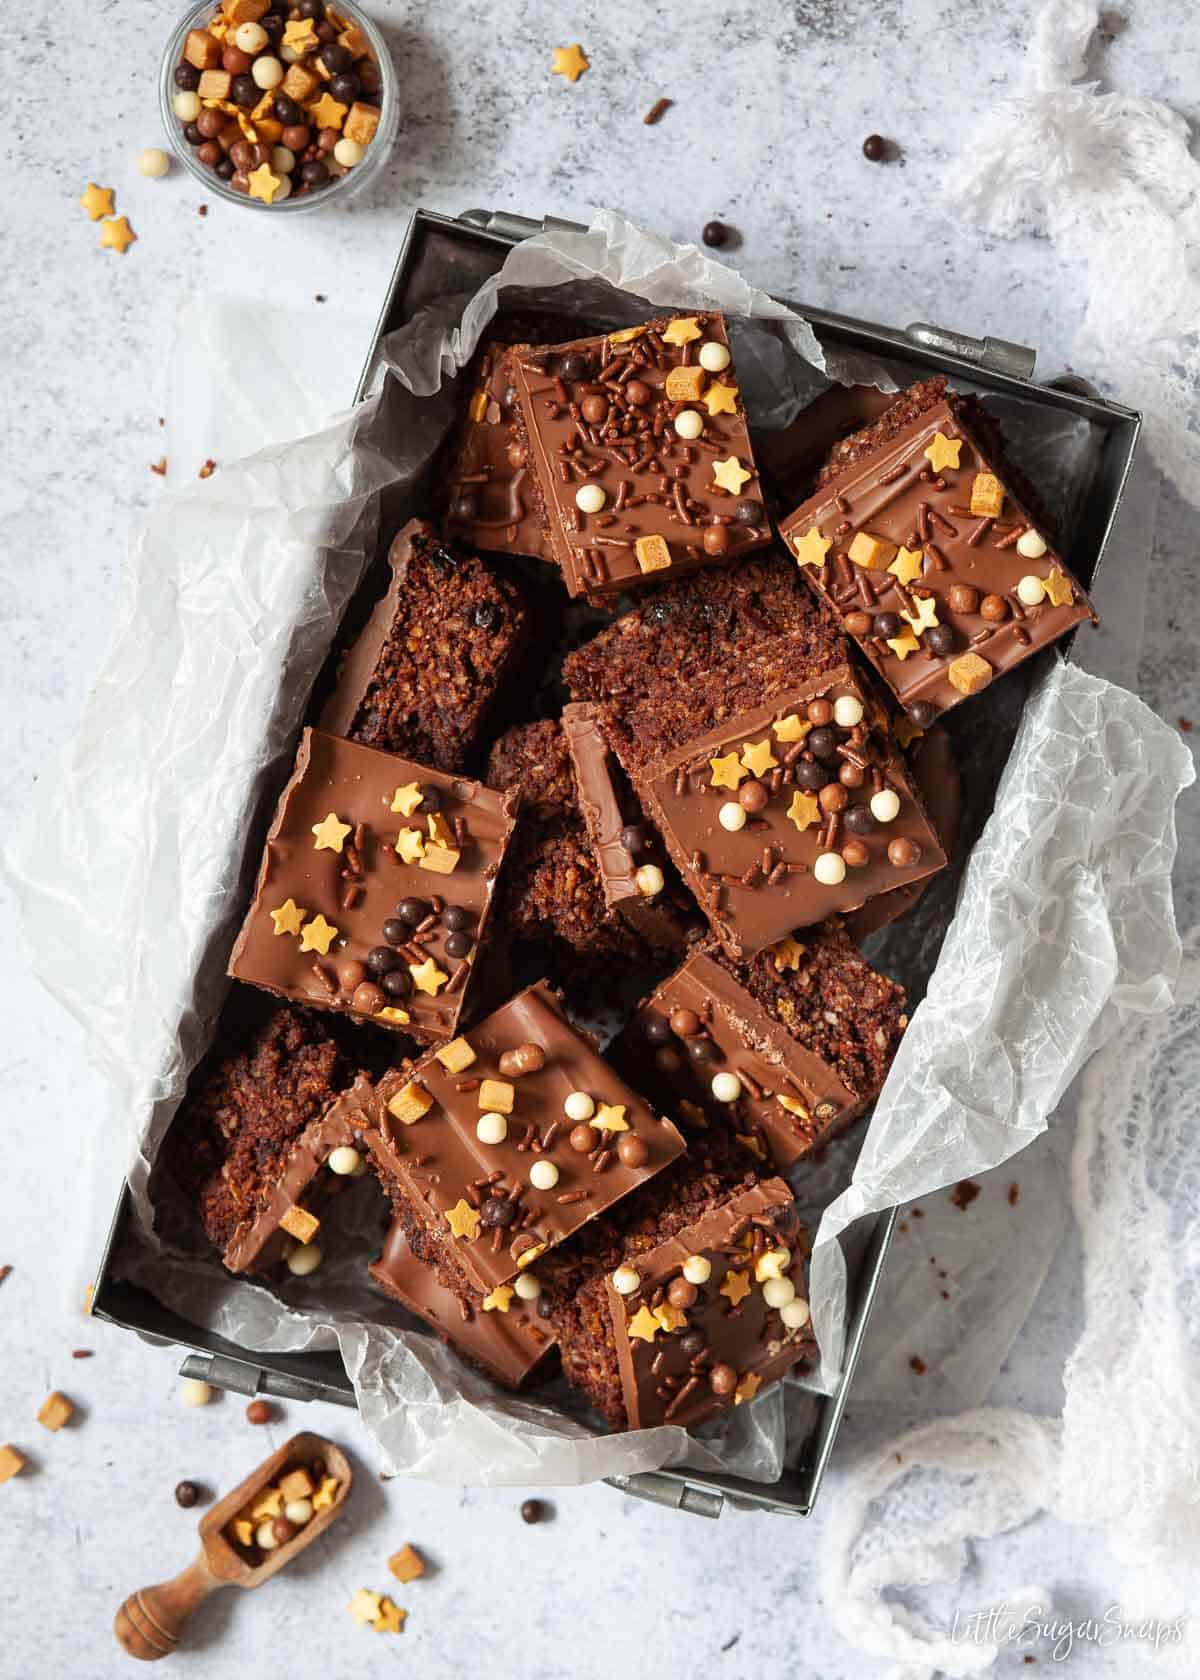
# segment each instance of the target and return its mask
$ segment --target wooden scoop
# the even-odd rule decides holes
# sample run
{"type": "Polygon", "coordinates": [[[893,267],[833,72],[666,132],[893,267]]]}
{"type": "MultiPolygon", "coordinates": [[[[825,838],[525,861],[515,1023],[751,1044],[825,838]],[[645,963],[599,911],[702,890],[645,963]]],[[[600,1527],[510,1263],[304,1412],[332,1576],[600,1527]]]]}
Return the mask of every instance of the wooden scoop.
{"type": "Polygon", "coordinates": [[[252,1590],[267,1581],[330,1526],[340,1514],[350,1490],[352,1471],[346,1456],[331,1441],[305,1431],[293,1437],[204,1515],[198,1526],[202,1548],[192,1563],[172,1580],[134,1591],[119,1608],[113,1626],[118,1640],[129,1654],[145,1661],[169,1656],[180,1642],[189,1616],[209,1595],[227,1585],[252,1590]],[[328,1472],[339,1484],[331,1504],[321,1509],[286,1542],[270,1552],[258,1566],[248,1563],[223,1531],[260,1491],[293,1466],[307,1463],[316,1458],[323,1458],[328,1472]]]}

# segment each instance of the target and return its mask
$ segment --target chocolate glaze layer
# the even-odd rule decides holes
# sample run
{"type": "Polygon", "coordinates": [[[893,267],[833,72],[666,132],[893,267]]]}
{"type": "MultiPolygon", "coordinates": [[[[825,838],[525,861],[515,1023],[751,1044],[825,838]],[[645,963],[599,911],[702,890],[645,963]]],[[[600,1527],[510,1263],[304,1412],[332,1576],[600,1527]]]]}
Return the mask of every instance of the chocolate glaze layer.
{"type": "MultiPolygon", "coordinates": [[[[961,778],[946,729],[936,724],[912,742],[906,754],[913,782],[919,792],[947,859],[953,858],[958,838],[962,812],[962,789],[961,778]]],[[[870,935],[912,910],[923,895],[932,877],[926,878],[877,896],[847,915],[846,921],[849,932],[860,943],[870,935]]]]}
{"type": "Polygon", "coordinates": [[[514,424],[515,389],[512,363],[514,348],[494,342],[483,351],[477,384],[468,406],[468,413],[458,457],[449,476],[449,505],[446,518],[446,530],[483,550],[529,556],[553,562],[555,558],[543,523],[532,463],[514,424]]]}

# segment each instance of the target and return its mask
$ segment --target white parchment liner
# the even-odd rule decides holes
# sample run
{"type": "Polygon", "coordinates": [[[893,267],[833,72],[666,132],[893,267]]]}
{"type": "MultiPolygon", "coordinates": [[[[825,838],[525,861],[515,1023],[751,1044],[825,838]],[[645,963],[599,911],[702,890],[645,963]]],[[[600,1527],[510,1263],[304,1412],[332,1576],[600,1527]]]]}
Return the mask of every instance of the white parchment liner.
{"type": "MultiPolygon", "coordinates": [[[[453,1483],[568,1484],[680,1462],[773,1480],[812,1400],[791,1384],[773,1389],[697,1440],[676,1427],[595,1437],[566,1392],[564,1407],[503,1394],[430,1337],[395,1328],[396,1312],[363,1292],[360,1273],[378,1211],[359,1204],[363,1229],[313,1277],[272,1290],[226,1276],[218,1265],[164,1254],[149,1233],[148,1170],[228,988],[222,971],[246,888],[246,828],[278,786],[312,682],[374,549],[382,496],[390,523],[419,507],[420,478],[454,411],[452,376],[471,354],[504,286],[617,326],[638,319],[640,304],[723,308],[732,318],[740,381],[756,424],[781,425],[831,377],[894,385],[883,362],[827,359],[801,319],[696,249],[673,246],[603,212],[587,234],[547,234],[515,248],[495,282],[426,314],[385,346],[392,377],[377,396],[312,437],[265,451],[166,501],[135,535],[114,639],[79,732],[59,771],[40,780],[28,823],[7,857],[36,974],[85,1027],[89,1051],[107,1077],[132,1150],[129,1177],[143,1237],[122,1259],[123,1272],[190,1319],[258,1352],[339,1347],[387,1469],[453,1483]]],[[[823,1213],[813,1258],[812,1307],[823,1350],[822,1387],[835,1381],[845,1322],[845,1266],[837,1237],[856,1217],[956,1181],[1010,1156],[1037,1135],[1075,1071],[1123,1021],[1165,1007],[1179,956],[1170,902],[1174,799],[1191,778],[1190,759],[1172,732],[1130,694],[1069,664],[1051,661],[1034,689],[990,819],[964,876],[956,919],[868,1130],[853,1182],[823,1213]]],[[[1064,428],[1042,437],[1043,462],[1069,460],[1080,436],[1064,428]]]]}

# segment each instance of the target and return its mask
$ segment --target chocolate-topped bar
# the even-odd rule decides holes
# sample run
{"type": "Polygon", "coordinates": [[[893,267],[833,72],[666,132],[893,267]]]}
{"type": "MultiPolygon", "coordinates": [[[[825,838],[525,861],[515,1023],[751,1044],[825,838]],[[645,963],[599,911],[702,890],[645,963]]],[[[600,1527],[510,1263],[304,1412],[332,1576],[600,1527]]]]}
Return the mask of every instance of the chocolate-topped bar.
{"type": "MultiPolygon", "coordinates": [[[[370,1141],[385,1182],[390,1174],[405,1199],[396,1209],[407,1219],[410,1241],[429,1259],[448,1254],[476,1290],[491,1295],[684,1152],[683,1139],[670,1121],[659,1117],[604,1063],[589,1040],[568,1023],[553,992],[540,983],[523,992],[469,1031],[423,1057],[415,1066],[390,1070],[378,1084],[379,1132],[370,1141]]],[[[443,1282],[453,1285],[453,1272],[442,1271],[443,1282]]]]}
{"type": "Polygon", "coordinates": [[[876,895],[927,876],[945,866],[946,858],[898,750],[884,708],[870,698],[849,666],[843,665],[778,689],[769,703],[732,716],[707,733],[630,768],[634,782],[683,876],[729,955],[742,958],[836,912],[850,911],[876,895]]]}
{"type": "Polygon", "coordinates": [[[648,1218],[600,1252],[589,1268],[567,1267],[561,1280],[551,1275],[546,1306],[558,1334],[565,1375],[584,1392],[615,1431],[673,1423],[689,1428],[750,1399],[799,1363],[815,1357],[805,1283],[808,1242],[786,1183],[774,1178],[730,1188],[712,1188],[686,1216],[669,1209],[648,1218]]]}
{"type": "Polygon", "coordinates": [[[544,523],[534,470],[514,422],[516,396],[512,362],[514,347],[493,341],[484,347],[456,458],[449,474],[449,499],[445,522],[447,532],[483,550],[522,555],[553,562],[554,555],[544,523]]]}
{"type": "MultiPolygon", "coordinates": [[[[947,860],[954,859],[962,817],[962,781],[946,726],[935,724],[923,732],[903,718],[896,725],[898,739],[904,744],[904,754],[910,777],[921,798],[947,860]]],[[[907,914],[919,901],[934,877],[928,876],[875,897],[846,915],[846,926],[852,938],[859,943],[878,930],[907,914]]]]}
{"type": "Polygon", "coordinates": [[[413,519],[398,533],[389,550],[390,585],[344,658],[335,690],[320,715],[320,728],[451,773],[465,771],[494,717],[505,687],[530,646],[530,608],[519,586],[471,553],[446,547],[427,523],[413,519]]]}
{"type": "Polygon", "coordinates": [[[764,1165],[783,1170],[861,1115],[882,1087],[906,1023],[904,990],[872,969],[835,918],[736,964],[715,945],[695,953],[645,1000],[608,1050],[615,1066],[679,1120],[727,1128],[764,1165]]]}
{"type": "Polygon", "coordinates": [[[920,727],[1094,614],[1084,592],[1066,569],[1017,474],[1007,465],[997,427],[977,398],[951,394],[941,376],[905,390],[875,423],[834,445],[814,493],[784,521],[781,530],[809,582],[825,599],[920,727]]]}
{"type": "Polygon", "coordinates": [[[596,860],[605,903],[621,914],[652,948],[679,952],[704,924],[670,860],[655,827],[648,822],[603,727],[601,708],[584,703],[572,703],[563,708],[562,728],[572,762],[579,805],[596,860]]]}
{"type": "Polygon", "coordinates": [[[536,469],[544,530],[570,595],[604,597],[738,556],[771,540],[723,317],[713,312],[655,318],[636,327],[552,347],[522,348],[511,357],[518,399],[516,416],[521,448],[536,469]]]}
{"type": "Polygon", "coordinates": [[[253,901],[231,955],[229,974],[294,1001],[344,1012],[431,1042],[453,1033],[469,998],[474,960],[484,938],[497,875],[515,824],[516,794],[496,794],[479,784],[316,730],[304,730],[292,777],[283,792],[267,840],[253,901]]]}
{"type": "Polygon", "coordinates": [[[443,1285],[434,1267],[423,1262],[414,1251],[402,1220],[396,1218],[390,1226],[380,1258],[368,1267],[371,1276],[384,1293],[432,1327],[440,1337],[506,1387],[517,1389],[525,1384],[552,1351],[554,1336],[536,1309],[537,1294],[530,1289],[531,1278],[522,1279],[525,1296],[503,1285],[486,1297],[476,1294],[470,1300],[443,1285]]]}

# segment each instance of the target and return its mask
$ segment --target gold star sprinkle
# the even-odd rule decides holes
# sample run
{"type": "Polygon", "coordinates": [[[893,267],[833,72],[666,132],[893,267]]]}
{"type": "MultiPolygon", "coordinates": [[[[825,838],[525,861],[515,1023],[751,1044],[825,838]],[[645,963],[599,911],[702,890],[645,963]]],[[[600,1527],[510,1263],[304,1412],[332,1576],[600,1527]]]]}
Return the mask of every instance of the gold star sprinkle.
{"type": "Polygon", "coordinates": [[[453,1208],[446,1211],[444,1216],[454,1237],[460,1239],[474,1240],[478,1234],[481,1222],[481,1214],[464,1199],[460,1198],[453,1208]]]}
{"type": "Polygon", "coordinates": [[[1044,581],[1046,595],[1055,607],[1070,606],[1074,599],[1073,587],[1071,581],[1059,567],[1054,566],[1044,581]]]}
{"type": "Polygon", "coordinates": [[[644,1304],[628,1323],[627,1332],[630,1339],[640,1339],[648,1343],[653,1343],[661,1328],[657,1319],[644,1304]]]}
{"type": "Polygon", "coordinates": [[[734,1392],[734,1405],[739,1405],[752,1399],[760,1389],[762,1378],[756,1373],[748,1371],[743,1375],[734,1392]]]}
{"type": "Polygon", "coordinates": [[[755,1263],[755,1281],[761,1284],[770,1279],[783,1277],[792,1257],[786,1248],[771,1248],[763,1252],[755,1263]]]}
{"type": "Polygon", "coordinates": [[[736,415],[738,390],[736,385],[715,382],[708,387],[703,399],[710,417],[725,413],[736,415]]]}
{"type": "Polygon", "coordinates": [[[820,530],[814,525],[801,537],[793,537],[793,546],[800,566],[810,565],[819,567],[823,565],[827,554],[832,545],[832,539],[827,539],[822,536],[820,530]]]}
{"type": "Polygon", "coordinates": [[[129,245],[135,242],[136,238],[125,216],[102,222],[99,244],[101,248],[116,250],[120,255],[125,253],[129,245]]]}
{"type": "Polygon", "coordinates": [[[102,188],[93,183],[89,183],[79,202],[93,222],[112,215],[114,204],[113,189],[102,188]]]}
{"type": "Polygon", "coordinates": [[[589,1123],[593,1128],[606,1133],[626,1132],[630,1130],[629,1124],[625,1118],[625,1105],[610,1105],[603,1102],[589,1123]]]}
{"type": "Polygon", "coordinates": [[[769,948],[772,954],[775,968],[779,972],[798,970],[805,947],[790,934],[769,948]]]}
{"type": "Polygon", "coordinates": [[[711,787],[716,788],[726,787],[735,791],[746,774],[735,751],[725,756],[710,759],[712,774],[711,787]]]}
{"type": "Polygon", "coordinates": [[[273,922],[275,935],[289,934],[294,935],[300,934],[304,918],[307,914],[306,910],[297,906],[293,898],[289,897],[281,906],[269,913],[273,922]]]}
{"type": "Polygon", "coordinates": [[[665,343],[680,347],[701,337],[701,332],[697,319],[693,317],[680,317],[672,320],[662,334],[662,338],[665,343]]]}
{"type": "Polygon", "coordinates": [[[924,452],[934,471],[940,474],[947,467],[958,469],[960,464],[959,457],[963,440],[948,438],[938,430],[930,444],[924,452]]]}
{"type": "Polygon", "coordinates": [[[507,1285],[501,1284],[492,1290],[484,1299],[482,1305],[484,1311],[498,1311],[504,1313],[508,1312],[515,1292],[513,1288],[507,1285]]]}
{"type": "Polygon", "coordinates": [[[313,826],[311,831],[315,837],[314,850],[327,849],[341,854],[345,839],[352,833],[352,825],[341,822],[335,813],[331,811],[321,823],[313,826]]]}
{"type": "Polygon", "coordinates": [[[719,1293],[724,1296],[735,1306],[750,1294],[751,1286],[746,1271],[732,1269],[727,1272],[719,1293]]]}
{"type": "Polygon", "coordinates": [[[579,78],[589,67],[589,62],[580,44],[576,43],[566,48],[554,49],[553,58],[552,73],[561,75],[574,85],[579,78]]]}
{"type": "Polygon", "coordinates": [[[328,92],[324,92],[319,100],[308,108],[310,117],[319,129],[331,128],[340,130],[349,107],[335,100],[328,92]]]}
{"type": "Polygon", "coordinates": [[[750,480],[753,475],[741,466],[740,462],[734,454],[727,459],[713,462],[713,477],[715,485],[735,495],[739,495],[744,484],[750,480]]]}
{"type": "Polygon", "coordinates": [[[899,637],[888,639],[887,644],[895,656],[903,662],[910,655],[918,651],[920,645],[910,625],[906,627],[899,637]]]}
{"type": "Polygon", "coordinates": [[[338,928],[328,923],[322,913],[305,925],[302,931],[300,948],[302,952],[315,951],[322,955],[327,955],[331,945],[339,932],[338,928]]]}
{"type": "Polygon", "coordinates": [[[812,794],[798,791],[794,794],[786,816],[793,822],[799,832],[803,832],[810,826],[820,821],[820,807],[817,797],[812,794]]]}
{"type": "Polygon", "coordinates": [[[670,1333],[685,1326],[688,1322],[686,1313],[665,1301],[652,1311],[663,1331],[670,1333]]]}
{"type": "Polygon", "coordinates": [[[377,1012],[374,1018],[391,1022],[400,1025],[408,1025],[411,1021],[411,1016],[406,1010],[393,1006],[386,1006],[377,1012]]]}
{"type": "Polygon", "coordinates": [[[314,1511],[334,1505],[339,1485],[335,1477],[327,1475],[323,1479],[312,1499],[314,1511]]]}
{"type": "Polygon", "coordinates": [[[369,1625],[374,1623],[380,1614],[381,1596],[366,1589],[359,1589],[347,1607],[348,1611],[360,1625],[369,1625]]]}
{"type": "Polygon", "coordinates": [[[289,22],[284,29],[283,45],[294,49],[301,56],[316,49],[319,44],[314,21],[308,18],[289,22]]]}
{"type": "Polygon", "coordinates": [[[411,817],[423,800],[423,790],[417,781],[395,788],[390,807],[390,811],[411,817]]]}
{"type": "Polygon", "coordinates": [[[771,769],[779,767],[779,761],[774,757],[768,737],[756,743],[750,742],[743,743],[741,762],[745,769],[754,777],[762,777],[771,769]]]}
{"type": "Polygon", "coordinates": [[[402,862],[409,864],[418,863],[424,854],[425,846],[424,837],[418,829],[407,827],[399,832],[395,844],[395,852],[402,862]]]}
{"type": "Polygon", "coordinates": [[[282,177],[273,173],[269,165],[264,163],[247,175],[249,196],[260,200],[268,205],[272,204],[282,184],[282,177]]]}
{"type": "Polygon", "coordinates": [[[913,627],[914,633],[919,635],[922,631],[933,628],[938,624],[937,603],[935,599],[930,597],[914,597],[918,609],[915,615],[904,612],[899,615],[913,627]]]}
{"type": "Polygon", "coordinates": [[[896,557],[887,569],[890,574],[895,576],[905,587],[923,574],[923,550],[909,550],[902,545],[898,551],[896,557]]]}
{"type": "Polygon", "coordinates": [[[778,1093],[775,1098],[786,1111],[803,1119],[807,1120],[811,1118],[809,1109],[797,1099],[784,1094],[778,1093]]]}
{"type": "Polygon", "coordinates": [[[898,743],[903,748],[907,748],[913,741],[923,737],[924,731],[916,727],[906,714],[900,714],[894,725],[893,732],[898,743]]]}
{"type": "Polygon", "coordinates": [[[434,958],[430,957],[421,965],[409,964],[409,970],[415,987],[427,995],[436,996],[441,986],[448,982],[449,976],[438,967],[434,958]]]}
{"type": "Polygon", "coordinates": [[[790,743],[803,740],[812,727],[811,722],[800,718],[798,714],[793,713],[775,722],[773,726],[774,733],[781,742],[790,743]]]}
{"type": "Polygon", "coordinates": [[[402,1632],[408,1612],[397,1606],[389,1597],[383,1596],[380,1601],[379,1614],[372,1624],[375,1631],[382,1632],[402,1632]]]}

